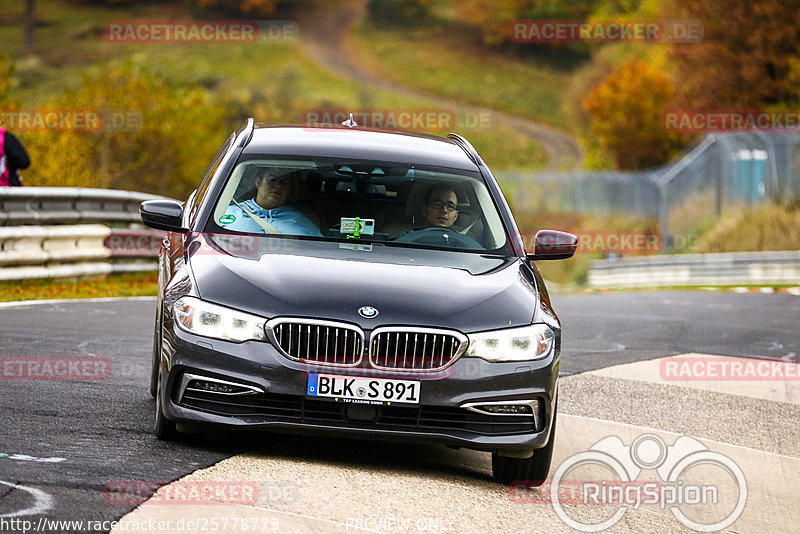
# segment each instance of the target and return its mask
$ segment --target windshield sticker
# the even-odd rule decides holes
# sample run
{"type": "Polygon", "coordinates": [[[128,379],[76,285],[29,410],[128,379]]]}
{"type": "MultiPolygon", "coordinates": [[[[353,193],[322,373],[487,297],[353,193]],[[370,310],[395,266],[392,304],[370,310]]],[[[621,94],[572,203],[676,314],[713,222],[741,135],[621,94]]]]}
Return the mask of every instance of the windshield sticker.
{"type": "Polygon", "coordinates": [[[225,214],[219,218],[219,223],[223,225],[230,224],[234,222],[235,222],[236,218],[234,215],[230,214],[225,214]]]}
{"type": "Polygon", "coordinates": [[[375,219],[363,219],[359,217],[351,218],[342,217],[340,220],[340,233],[345,234],[349,237],[358,237],[361,235],[374,235],[375,223],[375,219]]]}

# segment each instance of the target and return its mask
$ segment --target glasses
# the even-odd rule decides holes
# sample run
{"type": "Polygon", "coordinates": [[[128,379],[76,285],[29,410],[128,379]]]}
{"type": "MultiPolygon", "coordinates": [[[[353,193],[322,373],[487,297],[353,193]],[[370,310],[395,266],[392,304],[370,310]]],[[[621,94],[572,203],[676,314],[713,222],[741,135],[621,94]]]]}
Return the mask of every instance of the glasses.
{"type": "Polygon", "coordinates": [[[432,201],[428,203],[428,207],[433,207],[439,210],[444,210],[452,212],[454,211],[458,211],[456,204],[452,202],[432,201]]]}

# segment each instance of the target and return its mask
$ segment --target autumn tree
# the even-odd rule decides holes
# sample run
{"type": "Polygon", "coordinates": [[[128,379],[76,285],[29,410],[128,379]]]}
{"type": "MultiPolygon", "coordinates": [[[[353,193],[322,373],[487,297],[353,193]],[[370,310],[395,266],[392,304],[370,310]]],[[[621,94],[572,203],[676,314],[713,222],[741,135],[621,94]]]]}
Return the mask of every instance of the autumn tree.
{"type": "Polygon", "coordinates": [[[749,0],[673,0],[673,16],[699,20],[704,26],[703,41],[672,45],[672,57],[677,67],[678,105],[698,109],[749,108],[796,100],[787,83],[792,59],[798,57],[800,38],[800,0],[760,0],[756,2],[749,0]]]}
{"type": "Polygon", "coordinates": [[[184,199],[199,180],[211,158],[229,133],[224,108],[216,104],[205,90],[189,85],[166,81],[142,69],[127,64],[102,68],[84,76],[82,86],[54,99],[42,108],[97,112],[104,119],[98,128],[33,131],[26,133],[26,145],[35,164],[25,177],[29,185],[94,187],[143,191],[184,199]]]}
{"type": "Polygon", "coordinates": [[[12,77],[15,70],[15,63],[7,56],[0,54],[0,111],[8,111],[13,104],[11,101],[12,77]]]}
{"type": "Polygon", "coordinates": [[[661,114],[675,96],[675,89],[668,77],[644,61],[633,60],[624,64],[613,72],[583,100],[582,106],[591,116],[590,133],[599,145],[609,153],[618,169],[641,169],[664,163],[684,145],[685,141],[680,134],[664,131],[661,122],[661,114]]]}

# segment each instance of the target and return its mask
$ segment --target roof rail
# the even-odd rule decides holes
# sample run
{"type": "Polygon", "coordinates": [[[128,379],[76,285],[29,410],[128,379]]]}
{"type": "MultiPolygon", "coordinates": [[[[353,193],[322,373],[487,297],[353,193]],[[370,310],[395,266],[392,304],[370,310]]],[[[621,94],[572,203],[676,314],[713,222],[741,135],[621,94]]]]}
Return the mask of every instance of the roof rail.
{"type": "Polygon", "coordinates": [[[245,147],[252,137],[254,130],[254,119],[251,117],[247,119],[247,120],[244,126],[240,129],[241,137],[237,147],[245,147]]]}
{"type": "Polygon", "coordinates": [[[462,136],[458,134],[454,133],[448,133],[447,138],[451,140],[463,150],[469,158],[474,163],[478,166],[482,166],[482,161],[480,157],[474,147],[462,136]]]}

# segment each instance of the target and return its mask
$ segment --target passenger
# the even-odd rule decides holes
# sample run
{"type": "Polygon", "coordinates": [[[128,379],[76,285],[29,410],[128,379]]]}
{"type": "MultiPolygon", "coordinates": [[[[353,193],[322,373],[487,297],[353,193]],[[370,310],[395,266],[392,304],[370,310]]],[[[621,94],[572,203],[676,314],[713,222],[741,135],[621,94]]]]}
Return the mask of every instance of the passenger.
{"type": "Polygon", "coordinates": [[[299,210],[286,204],[292,188],[292,179],[287,175],[281,174],[274,169],[268,169],[263,175],[257,178],[255,182],[257,193],[254,198],[239,203],[234,200],[235,205],[228,206],[226,214],[235,217],[232,222],[228,216],[223,226],[224,228],[242,232],[312,236],[322,236],[318,227],[299,210]]]}

